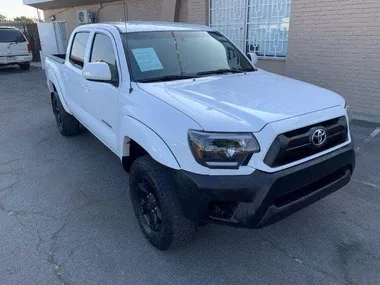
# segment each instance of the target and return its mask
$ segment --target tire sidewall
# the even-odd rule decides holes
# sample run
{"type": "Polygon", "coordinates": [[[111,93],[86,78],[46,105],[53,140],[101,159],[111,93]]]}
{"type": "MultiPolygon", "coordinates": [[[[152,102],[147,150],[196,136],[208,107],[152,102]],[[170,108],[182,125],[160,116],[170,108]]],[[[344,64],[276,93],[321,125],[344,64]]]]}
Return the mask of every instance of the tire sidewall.
{"type": "Polygon", "coordinates": [[[55,91],[52,96],[52,106],[58,128],[61,134],[65,136],[71,136],[76,135],[80,133],[80,129],[78,120],[73,116],[66,112],[64,108],[57,92],[55,91]]]}
{"type": "Polygon", "coordinates": [[[156,178],[153,174],[151,169],[142,166],[142,165],[138,163],[132,166],[130,177],[130,194],[133,207],[134,211],[140,227],[146,238],[156,247],[160,249],[167,249],[170,245],[173,234],[172,222],[168,210],[170,206],[166,204],[175,201],[166,201],[161,192],[162,190],[162,185],[159,184],[156,178]],[[153,190],[159,204],[162,216],[162,225],[160,231],[155,231],[150,228],[146,222],[141,212],[138,197],[138,190],[137,184],[141,178],[145,178],[149,180],[154,189],[153,190]]]}
{"type": "Polygon", "coordinates": [[[61,133],[64,131],[62,119],[60,123],[58,119],[58,114],[56,108],[56,106],[58,110],[59,108],[60,116],[61,116],[65,115],[61,112],[64,112],[64,110],[57,93],[55,92],[53,96],[53,101],[52,99],[53,107],[53,112],[55,116],[57,125],[58,128],[61,133]]]}
{"type": "Polygon", "coordinates": [[[25,71],[30,69],[30,63],[20,63],[19,66],[21,69],[25,71]]]}

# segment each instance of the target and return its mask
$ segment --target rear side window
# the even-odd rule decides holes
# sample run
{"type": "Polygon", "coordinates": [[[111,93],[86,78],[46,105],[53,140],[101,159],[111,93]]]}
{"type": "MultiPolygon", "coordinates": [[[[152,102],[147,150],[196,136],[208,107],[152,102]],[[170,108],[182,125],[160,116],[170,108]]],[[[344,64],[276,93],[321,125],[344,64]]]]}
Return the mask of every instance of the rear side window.
{"type": "Polygon", "coordinates": [[[111,39],[107,36],[103,34],[96,34],[95,37],[91,53],[90,62],[104,62],[108,64],[110,68],[112,76],[112,81],[118,81],[118,72],[116,58],[114,50],[111,39]]]}
{"type": "Polygon", "coordinates": [[[77,67],[81,69],[83,68],[84,64],[84,60],[86,48],[89,37],[89,32],[80,32],[75,35],[72,46],[69,59],[71,63],[72,63],[77,67]]]}
{"type": "Polygon", "coordinates": [[[0,29],[0,43],[19,42],[26,42],[26,40],[22,33],[18,30],[12,29],[0,29]]]}

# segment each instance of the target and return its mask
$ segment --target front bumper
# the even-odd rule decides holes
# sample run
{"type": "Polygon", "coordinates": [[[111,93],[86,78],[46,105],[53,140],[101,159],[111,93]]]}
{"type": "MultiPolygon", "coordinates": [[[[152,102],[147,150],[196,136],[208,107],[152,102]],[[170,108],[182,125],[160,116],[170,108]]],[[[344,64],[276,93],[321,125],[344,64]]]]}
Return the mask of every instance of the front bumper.
{"type": "Polygon", "coordinates": [[[257,170],[247,176],[210,176],[191,173],[184,171],[178,171],[176,177],[178,185],[178,192],[183,212],[188,219],[195,221],[216,222],[238,227],[257,228],[263,227],[276,222],[310,205],[343,187],[349,182],[355,166],[355,155],[352,143],[333,152],[296,166],[274,173],[268,173],[257,170]]]}
{"type": "Polygon", "coordinates": [[[33,57],[30,53],[30,55],[8,56],[0,56],[0,65],[7,65],[21,63],[31,62],[33,58],[33,57]]]}

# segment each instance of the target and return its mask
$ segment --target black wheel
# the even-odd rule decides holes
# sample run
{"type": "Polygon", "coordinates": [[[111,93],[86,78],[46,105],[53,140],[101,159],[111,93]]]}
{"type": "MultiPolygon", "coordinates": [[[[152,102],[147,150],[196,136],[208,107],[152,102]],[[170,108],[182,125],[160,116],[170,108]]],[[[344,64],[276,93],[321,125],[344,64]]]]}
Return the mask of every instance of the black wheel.
{"type": "Polygon", "coordinates": [[[169,248],[177,247],[192,240],[197,227],[195,223],[185,218],[181,209],[179,200],[177,196],[175,183],[171,171],[157,162],[147,155],[139,158],[133,163],[130,174],[130,193],[134,211],[140,227],[145,236],[151,244],[160,250],[165,250],[169,248]]]}
{"type": "Polygon", "coordinates": [[[22,70],[29,70],[30,68],[30,63],[20,63],[19,66],[21,69],[22,70]]]}
{"type": "Polygon", "coordinates": [[[80,133],[80,125],[77,119],[65,111],[64,107],[63,107],[59,97],[57,93],[55,92],[52,96],[52,104],[53,112],[55,116],[58,128],[61,134],[65,136],[72,136],[80,133]]]}

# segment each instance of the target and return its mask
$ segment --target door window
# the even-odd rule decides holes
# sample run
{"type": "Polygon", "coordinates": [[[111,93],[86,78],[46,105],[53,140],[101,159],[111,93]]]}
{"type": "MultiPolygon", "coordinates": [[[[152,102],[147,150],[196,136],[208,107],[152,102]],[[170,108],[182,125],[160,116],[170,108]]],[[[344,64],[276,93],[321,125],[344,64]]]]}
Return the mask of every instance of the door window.
{"type": "Polygon", "coordinates": [[[87,32],[80,32],[75,35],[72,46],[69,59],[71,63],[75,65],[78,69],[83,69],[84,64],[84,60],[86,48],[89,37],[89,33],[87,32]]]}
{"type": "Polygon", "coordinates": [[[115,54],[112,42],[110,38],[103,34],[99,33],[95,35],[90,58],[90,62],[103,62],[107,63],[110,68],[113,82],[118,82],[118,78],[119,78],[118,74],[117,63],[115,54]]]}

